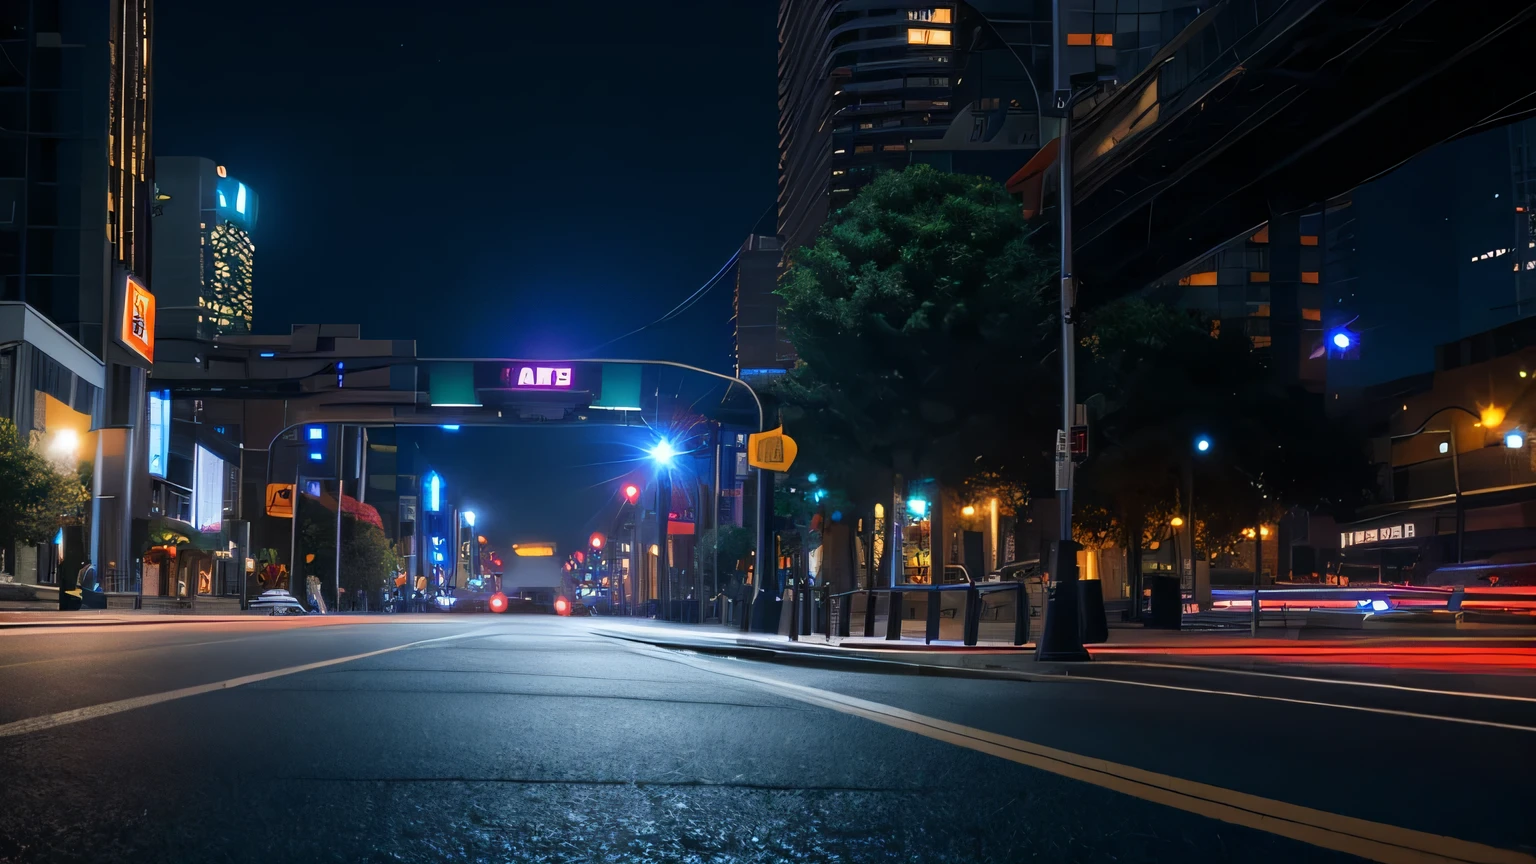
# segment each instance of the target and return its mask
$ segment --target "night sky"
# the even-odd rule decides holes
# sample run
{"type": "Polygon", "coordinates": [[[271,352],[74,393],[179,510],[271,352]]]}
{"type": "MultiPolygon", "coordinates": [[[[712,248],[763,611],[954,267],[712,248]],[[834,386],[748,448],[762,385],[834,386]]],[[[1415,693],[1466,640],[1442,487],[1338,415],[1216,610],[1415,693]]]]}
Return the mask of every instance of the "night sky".
{"type": "MultiPolygon", "coordinates": [[[[255,326],[258,332],[285,332],[291,323],[361,323],[365,338],[416,338],[420,356],[573,356],[655,318],[691,293],[721,266],[756,224],[771,232],[776,179],[775,4],[766,0],[671,0],[665,3],[463,1],[444,3],[269,0],[254,4],[161,0],[156,5],[154,152],[158,154],[207,156],[258,192],[255,326]]],[[[429,459],[476,456],[465,494],[483,498],[522,488],[499,508],[507,521],[573,538],[605,489],[576,496],[596,475],[553,470],[620,458],[604,439],[505,432],[458,439],[456,457],[427,452],[429,459]],[[521,454],[532,445],[541,467],[533,481],[523,460],[504,453],[511,442],[521,454]],[[551,509],[550,489],[564,490],[551,509]]],[[[611,356],[664,358],[729,370],[731,285],[723,284],[680,319],[603,349],[611,356]]]]}

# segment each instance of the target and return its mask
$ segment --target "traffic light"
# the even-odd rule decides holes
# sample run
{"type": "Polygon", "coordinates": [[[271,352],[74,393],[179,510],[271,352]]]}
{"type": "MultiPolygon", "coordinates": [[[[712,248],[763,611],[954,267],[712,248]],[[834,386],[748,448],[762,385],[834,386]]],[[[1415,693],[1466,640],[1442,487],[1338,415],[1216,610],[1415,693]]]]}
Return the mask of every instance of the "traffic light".
{"type": "Polygon", "coordinates": [[[594,532],[589,539],[589,544],[593,550],[601,550],[606,542],[603,534],[599,532],[594,532]]]}
{"type": "Polygon", "coordinates": [[[627,503],[632,505],[638,502],[640,494],[640,488],[635,484],[631,483],[625,485],[622,490],[624,498],[627,503]]]}

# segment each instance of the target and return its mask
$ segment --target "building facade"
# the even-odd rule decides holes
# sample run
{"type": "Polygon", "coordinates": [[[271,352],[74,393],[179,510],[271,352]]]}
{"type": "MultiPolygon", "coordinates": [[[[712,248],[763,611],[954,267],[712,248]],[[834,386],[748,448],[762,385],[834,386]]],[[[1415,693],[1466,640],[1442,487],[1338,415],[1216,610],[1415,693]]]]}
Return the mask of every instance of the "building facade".
{"type": "Polygon", "coordinates": [[[7,397],[2,408],[25,435],[72,430],[76,459],[94,463],[93,502],[58,570],[70,584],[83,556],[90,554],[108,591],[133,589],[131,542],[134,520],[145,516],[144,379],[154,351],[155,298],[150,290],[149,228],[153,210],[151,143],[153,14],[150,0],[129,0],[108,4],[75,0],[15,0],[0,5],[0,47],[8,61],[0,66],[0,205],[0,328],[10,334],[0,368],[7,397]]]}
{"type": "Polygon", "coordinates": [[[250,334],[254,303],[254,243],[259,201],[257,193],[223,167],[203,157],[157,157],[155,178],[157,203],[153,238],[158,308],[157,334],[159,338],[208,340],[216,335],[250,334]]]}

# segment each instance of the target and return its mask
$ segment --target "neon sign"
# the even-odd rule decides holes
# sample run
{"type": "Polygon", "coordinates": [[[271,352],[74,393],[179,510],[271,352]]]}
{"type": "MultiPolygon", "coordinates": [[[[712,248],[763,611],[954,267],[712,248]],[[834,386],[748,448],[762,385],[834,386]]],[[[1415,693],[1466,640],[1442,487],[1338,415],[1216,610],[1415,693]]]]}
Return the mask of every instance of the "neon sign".
{"type": "Polygon", "coordinates": [[[504,387],[570,388],[573,383],[572,367],[531,366],[505,367],[502,371],[502,382],[504,387]]]}

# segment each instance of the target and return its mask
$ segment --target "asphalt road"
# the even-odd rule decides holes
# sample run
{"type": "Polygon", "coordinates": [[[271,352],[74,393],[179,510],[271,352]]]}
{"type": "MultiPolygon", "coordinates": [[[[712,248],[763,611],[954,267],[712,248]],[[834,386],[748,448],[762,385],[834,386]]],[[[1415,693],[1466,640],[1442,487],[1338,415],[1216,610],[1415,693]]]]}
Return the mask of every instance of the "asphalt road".
{"type": "Polygon", "coordinates": [[[661,650],[600,635],[601,622],[537,617],[407,616],[370,619],[0,630],[0,861],[410,861],[1291,862],[1373,860],[1536,861],[1536,820],[1529,819],[1529,783],[1536,764],[1536,689],[1529,678],[1501,678],[1497,686],[1455,687],[1455,681],[1375,674],[1371,685],[1136,664],[1099,664],[1067,679],[1006,681],[791,666],[661,650]]]}

